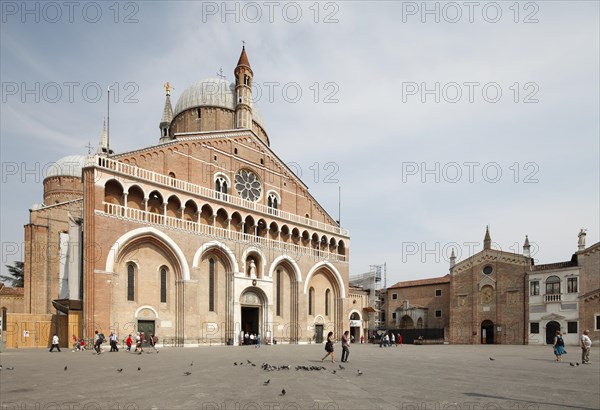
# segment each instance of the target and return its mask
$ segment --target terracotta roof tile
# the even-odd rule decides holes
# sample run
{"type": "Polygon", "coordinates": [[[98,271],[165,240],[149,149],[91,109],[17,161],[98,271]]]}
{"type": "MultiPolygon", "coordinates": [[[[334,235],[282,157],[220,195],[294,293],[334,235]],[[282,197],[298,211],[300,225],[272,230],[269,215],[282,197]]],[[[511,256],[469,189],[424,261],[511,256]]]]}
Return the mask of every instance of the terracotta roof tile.
{"type": "Polygon", "coordinates": [[[237,66],[244,65],[248,67],[250,67],[250,64],[247,55],[245,51],[245,47],[243,47],[240,57],[238,61],[237,66]]]}
{"type": "Polygon", "coordinates": [[[7,287],[3,286],[5,287],[0,288],[0,296],[24,296],[24,288],[19,288],[7,287]]]}
{"type": "Polygon", "coordinates": [[[389,289],[396,288],[402,288],[418,286],[430,285],[439,284],[450,283],[450,275],[448,274],[442,277],[418,280],[399,282],[389,288],[389,289]]]}

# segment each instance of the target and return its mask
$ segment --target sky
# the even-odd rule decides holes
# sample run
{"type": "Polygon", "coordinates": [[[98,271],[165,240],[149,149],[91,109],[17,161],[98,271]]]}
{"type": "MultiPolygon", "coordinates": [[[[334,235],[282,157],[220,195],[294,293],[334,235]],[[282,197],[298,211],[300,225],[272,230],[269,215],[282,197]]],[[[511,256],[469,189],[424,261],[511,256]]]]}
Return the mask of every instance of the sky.
{"type": "Polygon", "coordinates": [[[599,125],[599,3],[594,1],[477,2],[177,2],[3,2],[0,30],[0,72],[3,96],[0,107],[2,275],[6,265],[22,259],[24,230],[33,204],[42,202],[42,182],[49,165],[66,155],[87,154],[87,145],[97,146],[107,108],[107,87],[112,85],[110,116],[111,148],[118,153],[157,144],[164,101],[163,83],[171,82],[173,106],[184,89],[195,80],[217,77],[220,69],[230,82],[244,40],[254,75],[254,104],[261,110],[274,152],[307,184],[311,193],[341,226],[350,230],[350,275],[367,272],[371,265],[386,264],[388,286],[399,281],[442,276],[448,272],[450,251],[454,249],[459,261],[480,250],[487,225],[495,248],[519,253],[528,234],[536,264],[567,261],[577,249],[578,231],[587,228],[587,246],[599,241],[600,130],[599,125]]]}

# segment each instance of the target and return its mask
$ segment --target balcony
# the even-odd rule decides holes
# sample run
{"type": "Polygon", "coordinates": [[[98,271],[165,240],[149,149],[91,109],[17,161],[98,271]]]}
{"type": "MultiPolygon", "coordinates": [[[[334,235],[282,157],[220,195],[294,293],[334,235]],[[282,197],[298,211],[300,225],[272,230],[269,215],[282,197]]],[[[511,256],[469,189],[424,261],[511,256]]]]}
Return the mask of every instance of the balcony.
{"type": "Polygon", "coordinates": [[[544,297],[544,301],[547,302],[561,302],[562,298],[560,297],[563,295],[559,294],[545,294],[544,297]]]}
{"type": "Polygon", "coordinates": [[[149,225],[155,225],[183,231],[188,233],[244,243],[253,243],[260,247],[272,249],[280,251],[294,258],[302,256],[308,256],[316,259],[337,262],[347,262],[346,255],[291,243],[253,235],[209,225],[155,213],[126,207],[119,205],[103,202],[104,209],[94,211],[99,215],[104,215],[124,220],[128,220],[149,225]]]}
{"type": "Polygon", "coordinates": [[[270,208],[262,204],[246,200],[236,196],[221,193],[211,189],[152,171],[104,157],[96,156],[95,166],[100,169],[127,176],[154,184],[162,185],[169,188],[174,188],[189,193],[194,194],[202,198],[225,203],[273,217],[274,216],[290,222],[296,223],[315,228],[324,231],[348,237],[349,233],[347,229],[343,229],[338,226],[331,225],[287,212],[276,209],[270,208]]]}

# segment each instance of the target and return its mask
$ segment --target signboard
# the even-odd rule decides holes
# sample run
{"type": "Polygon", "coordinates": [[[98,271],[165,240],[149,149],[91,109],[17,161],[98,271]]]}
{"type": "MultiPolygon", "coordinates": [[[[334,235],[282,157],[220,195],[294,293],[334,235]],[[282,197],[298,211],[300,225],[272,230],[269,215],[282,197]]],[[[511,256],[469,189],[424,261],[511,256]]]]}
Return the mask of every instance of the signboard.
{"type": "Polygon", "coordinates": [[[350,320],[350,327],[362,327],[362,320],[350,320]]]}

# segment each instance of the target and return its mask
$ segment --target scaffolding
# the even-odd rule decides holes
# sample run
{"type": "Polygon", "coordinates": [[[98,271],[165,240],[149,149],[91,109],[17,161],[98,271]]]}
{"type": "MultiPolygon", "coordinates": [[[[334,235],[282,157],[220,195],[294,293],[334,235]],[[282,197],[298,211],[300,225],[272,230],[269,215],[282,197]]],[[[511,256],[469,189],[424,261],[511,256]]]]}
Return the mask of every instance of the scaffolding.
{"type": "Polygon", "coordinates": [[[350,286],[362,288],[369,291],[369,306],[373,310],[369,315],[369,330],[373,331],[385,329],[385,291],[387,286],[386,263],[377,265],[370,265],[370,272],[350,276],[349,280],[350,286]]]}

